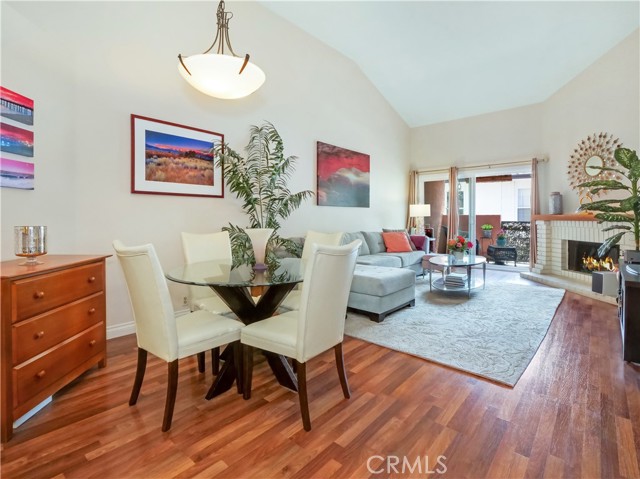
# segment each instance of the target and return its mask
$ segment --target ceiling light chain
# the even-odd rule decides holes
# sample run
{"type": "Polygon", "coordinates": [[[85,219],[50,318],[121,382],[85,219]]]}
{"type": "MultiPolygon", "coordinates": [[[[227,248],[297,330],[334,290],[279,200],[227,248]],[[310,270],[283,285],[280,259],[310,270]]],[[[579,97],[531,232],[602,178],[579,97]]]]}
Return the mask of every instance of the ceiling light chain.
{"type": "Polygon", "coordinates": [[[223,0],[221,0],[218,6],[216,17],[217,17],[217,29],[216,36],[211,46],[203,52],[205,54],[212,50],[219,38],[221,39],[217,49],[217,54],[224,54],[225,42],[230,52],[233,56],[237,57],[231,46],[228,31],[228,24],[230,19],[233,18],[233,12],[224,12],[225,5],[223,0]]]}

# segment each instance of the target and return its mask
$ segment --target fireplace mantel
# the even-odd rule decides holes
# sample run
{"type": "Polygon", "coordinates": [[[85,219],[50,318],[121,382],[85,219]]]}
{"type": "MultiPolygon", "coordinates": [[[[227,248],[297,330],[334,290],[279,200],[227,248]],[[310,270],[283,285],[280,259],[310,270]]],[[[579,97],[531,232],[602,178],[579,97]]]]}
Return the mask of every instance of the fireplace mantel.
{"type": "Polygon", "coordinates": [[[592,214],[588,213],[576,213],[574,214],[567,214],[553,215],[549,214],[539,215],[533,215],[532,220],[535,221],[599,221],[592,214]]]}

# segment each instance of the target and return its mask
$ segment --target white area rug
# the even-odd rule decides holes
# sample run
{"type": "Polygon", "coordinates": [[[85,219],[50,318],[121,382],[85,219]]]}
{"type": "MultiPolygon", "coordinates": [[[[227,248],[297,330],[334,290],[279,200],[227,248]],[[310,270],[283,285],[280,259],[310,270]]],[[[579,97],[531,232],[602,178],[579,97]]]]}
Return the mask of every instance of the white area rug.
{"type": "Polygon", "coordinates": [[[365,316],[349,312],[347,317],[345,333],[353,337],[433,361],[508,385],[513,387],[527,367],[545,336],[556,310],[566,291],[542,286],[507,283],[488,282],[485,289],[472,290],[471,299],[464,293],[429,292],[428,282],[419,280],[416,286],[416,307],[405,308],[386,317],[382,323],[375,323],[365,316]]]}

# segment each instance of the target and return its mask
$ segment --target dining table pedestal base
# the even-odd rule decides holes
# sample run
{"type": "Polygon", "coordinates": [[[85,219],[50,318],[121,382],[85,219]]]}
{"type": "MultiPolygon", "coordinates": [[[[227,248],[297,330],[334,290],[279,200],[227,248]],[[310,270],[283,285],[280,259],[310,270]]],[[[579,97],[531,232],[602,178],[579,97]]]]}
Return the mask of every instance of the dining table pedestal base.
{"type": "MultiPolygon", "coordinates": [[[[286,295],[295,287],[295,283],[283,283],[265,286],[259,299],[255,303],[247,288],[234,288],[212,285],[211,287],[232,310],[244,324],[250,324],[265,319],[274,315],[286,295]]],[[[241,343],[235,343],[227,346],[221,355],[221,359],[225,361],[219,373],[206,395],[206,399],[211,399],[229,390],[241,375],[241,343]]],[[[286,357],[269,352],[263,352],[271,369],[279,384],[293,391],[298,391],[298,384],[296,374],[286,357]]],[[[242,381],[238,381],[238,393],[242,393],[242,381]]]]}
{"type": "MultiPolygon", "coordinates": [[[[238,365],[241,356],[240,351],[241,345],[237,343],[227,345],[219,358],[223,361],[222,366],[215,380],[204,398],[209,400],[231,389],[235,381],[237,385],[237,393],[242,395],[242,380],[238,381],[239,376],[238,371],[242,371],[242,366],[238,365]]],[[[262,352],[279,384],[293,391],[298,391],[298,383],[296,374],[286,357],[270,352],[262,352]]]]}

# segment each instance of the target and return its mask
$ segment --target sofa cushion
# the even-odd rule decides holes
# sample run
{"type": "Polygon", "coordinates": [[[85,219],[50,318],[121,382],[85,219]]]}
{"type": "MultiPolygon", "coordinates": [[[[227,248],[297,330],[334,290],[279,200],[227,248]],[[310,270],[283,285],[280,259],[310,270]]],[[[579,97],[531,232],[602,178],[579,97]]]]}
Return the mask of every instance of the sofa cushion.
{"type": "Polygon", "coordinates": [[[357,259],[357,264],[368,265],[382,266],[389,267],[402,268],[402,259],[393,253],[383,253],[379,254],[360,256],[357,259]]]}
{"type": "Polygon", "coordinates": [[[390,253],[401,252],[408,252],[412,251],[406,232],[382,232],[383,240],[386,247],[386,252],[390,253]]]}
{"type": "Polygon", "coordinates": [[[420,248],[413,242],[413,240],[409,234],[406,229],[391,229],[383,228],[383,233],[386,232],[404,232],[406,235],[412,250],[415,251],[420,248]]]}
{"type": "Polygon", "coordinates": [[[382,253],[386,252],[386,247],[382,236],[382,232],[362,232],[363,235],[368,245],[369,254],[375,254],[382,253]]]}
{"type": "Polygon", "coordinates": [[[427,237],[423,235],[410,235],[410,239],[412,243],[415,247],[416,249],[414,250],[419,250],[426,251],[427,241],[427,237]]]}
{"type": "Polygon", "coordinates": [[[422,259],[426,253],[423,251],[410,251],[412,252],[389,253],[384,256],[392,256],[398,258],[398,259],[402,268],[408,267],[415,264],[421,264],[422,259]]]}
{"type": "Polygon", "coordinates": [[[412,271],[396,268],[380,267],[374,266],[356,265],[351,287],[351,292],[367,294],[367,295],[383,297],[409,287],[414,287],[415,283],[415,276],[412,271]]]}
{"type": "Polygon", "coordinates": [[[344,233],[341,241],[341,245],[345,245],[349,243],[358,239],[362,241],[362,244],[359,249],[358,254],[359,256],[364,255],[369,255],[370,251],[366,240],[362,232],[352,232],[350,233],[344,233]]]}

